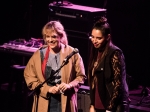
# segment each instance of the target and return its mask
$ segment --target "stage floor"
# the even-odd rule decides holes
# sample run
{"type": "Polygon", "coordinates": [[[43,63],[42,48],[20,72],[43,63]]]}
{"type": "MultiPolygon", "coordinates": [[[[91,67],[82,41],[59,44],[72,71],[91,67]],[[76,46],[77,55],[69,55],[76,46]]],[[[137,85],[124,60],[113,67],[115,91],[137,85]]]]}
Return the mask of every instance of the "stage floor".
{"type": "Polygon", "coordinates": [[[134,112],[150,112],[150,87],[147,87],[146,89],[141,86],[137,86],[139,87],[136,89],[130,90],[130,95],[129,96],[131,100],[130,105],[130,110],[137,110],[134,112]]]}

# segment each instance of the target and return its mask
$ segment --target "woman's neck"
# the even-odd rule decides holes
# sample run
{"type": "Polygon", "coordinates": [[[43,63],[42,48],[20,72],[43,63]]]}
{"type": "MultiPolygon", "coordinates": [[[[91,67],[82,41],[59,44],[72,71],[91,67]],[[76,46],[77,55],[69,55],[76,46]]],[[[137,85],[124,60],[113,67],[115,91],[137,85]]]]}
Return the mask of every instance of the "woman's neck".
{"type": "Polygon", "coordinates": [[[98,49],[98,52],[103,52],[105,50],[106,46],[102,46],[102,47],[98,49]]]}
{"type": "Polygon", "coordinates": [[[50,51],[52,54],[56,54],[60,52],[61,48],[61,46],[56,48],[50,49],[50,51]]]}
{"type": "Polygon", "coordinates": [[[105,48],[106,50],[109,45],[111,43],[106,41],[103,46],[102,46],[97,50],[100,52],[104,52],[105,50],[105,48]]]}

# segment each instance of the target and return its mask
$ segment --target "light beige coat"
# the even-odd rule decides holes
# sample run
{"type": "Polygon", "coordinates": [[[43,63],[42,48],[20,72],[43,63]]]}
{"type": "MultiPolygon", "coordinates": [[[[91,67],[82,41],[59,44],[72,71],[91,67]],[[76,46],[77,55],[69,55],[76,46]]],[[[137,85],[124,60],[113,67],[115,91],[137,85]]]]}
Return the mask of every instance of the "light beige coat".
{"type": "MultiPolygon", "coordinates": [[[[85,71],[83,63],[81,56],[78,53],[74,55],[69,59],[69,63],[62,67],[60,73],[61,71],[61,74],[62,82],[66,83],[70,83],[73,85],[73,89],[69,90],[69,92],[65,94],[61,94],[61,100],[62,112],[77,112],[77,96],[76,92],[78,91],[79,85],[84,83],[85,77],[86,79],[85,71]]],[[[37,50],[30,59],[26,66],[26,67],[24,71],[24,77],[27,85],[30,90],[34,90],[36,86],[45,81],[45,80],[42,74],[41,67],[41,63],[40,50],[37,50]]],[[[48,99],[50,94],[48,93],[50,86],[48,86],[45,82],[44,84],[40,89],[39,99],[40,100],[36,101],[37,97],[38,96],[34,94],[34,100],[32,110],[32,112],[35,112],[37,101],[38,103],[38,111],[36,112],[48,112],[48,104],[49,100],[48,99]]],[[[73,50],[74,49],[70,46],[61,45],[60,58],[61,61],[60,62],[62,63],[66,56],[70,54],[73,50]]]]}

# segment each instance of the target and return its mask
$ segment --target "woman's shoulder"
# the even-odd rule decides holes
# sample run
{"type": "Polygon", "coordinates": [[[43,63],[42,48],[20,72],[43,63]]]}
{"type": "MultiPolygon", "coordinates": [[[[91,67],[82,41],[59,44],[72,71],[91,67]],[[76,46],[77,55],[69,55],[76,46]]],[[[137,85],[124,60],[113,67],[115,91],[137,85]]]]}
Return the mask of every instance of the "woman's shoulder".
{"type": "Polygon", "coordinates": [[[40,49],[39,49],[35,51],[31,57],[32,58],[36,58],[34,57],[40,56],[40,49]]]}
{"type": "Polygon", "coordinates": [[[122,52],[122,51],[118,46],[112,45],[114,46],[109,46],[109,48],[108,52],[112,53],[113,52],[117,51],[122,52]]]}
{"type": "Polygon", "coordinates": [[[75,48],[69,45],[62,45],[62,49],[63,49],[67,51],[73,51],[75,48]]]}
{"type": "Polygon", "coordinates": [[[117,54],[115,53],[120,54],[122,54],[123,53],[121,49],[117,46],[113,45],[114,46],[109,46],[109,48],[107,54],[107,55],[111,55],[110,56],[117,54]]]}

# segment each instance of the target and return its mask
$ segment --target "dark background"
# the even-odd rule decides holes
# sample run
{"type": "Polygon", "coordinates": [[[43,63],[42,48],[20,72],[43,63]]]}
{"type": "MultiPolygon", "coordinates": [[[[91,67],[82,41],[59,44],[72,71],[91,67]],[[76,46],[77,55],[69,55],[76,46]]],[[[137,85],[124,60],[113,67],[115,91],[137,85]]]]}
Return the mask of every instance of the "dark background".
{"type": "MultiPolygon", "coordinates": [[[[111,26],[112,30],[112,39],[115,44],[123,50],[126,60],[126,66],[128,74],[133,77],[134,81],[140,84],[150,86],[149,80],[150,78],[150,69],[149,62],[150,64],[149,47],[150,30],[149,23],[149,3],[145,0],[107,0],[107,4],[103,4],[106,2],[103,0],[68,0],[75,4],[107,9],[107,19],[111,26]]],[[[10,40],[14,40],[20,38],[28,40],[32,37],[37,38],[42,38],[41,33],[42,27],[48,22],[49,18],[49,13],[48,4],[52,2],[52,0],[19,0],[15,1],[4,1],[1,5],[1,34],[1,38],[0,45],[10,40]]],[[[69,42],[71,46],[78,48],[80,53],[83,58],[85,66],[87,70],[87,64],[89,52],[88,51],[88,46],[89,40],[75,35],[69,37],[69,42]]],[[[8,61],[4,61],[5,63],[1,66],[7,65],[6,62],[8,61]]],[[[9,57],[5,57],[2,57],[7,60],[9,57]]],[[[80,28],[80,23],[76,25],[80,28]]],[[[2,52],[0,56],[4,55],[2,52]]],[[[3,71],[2,67],[0,71],[3,71]]]]}

